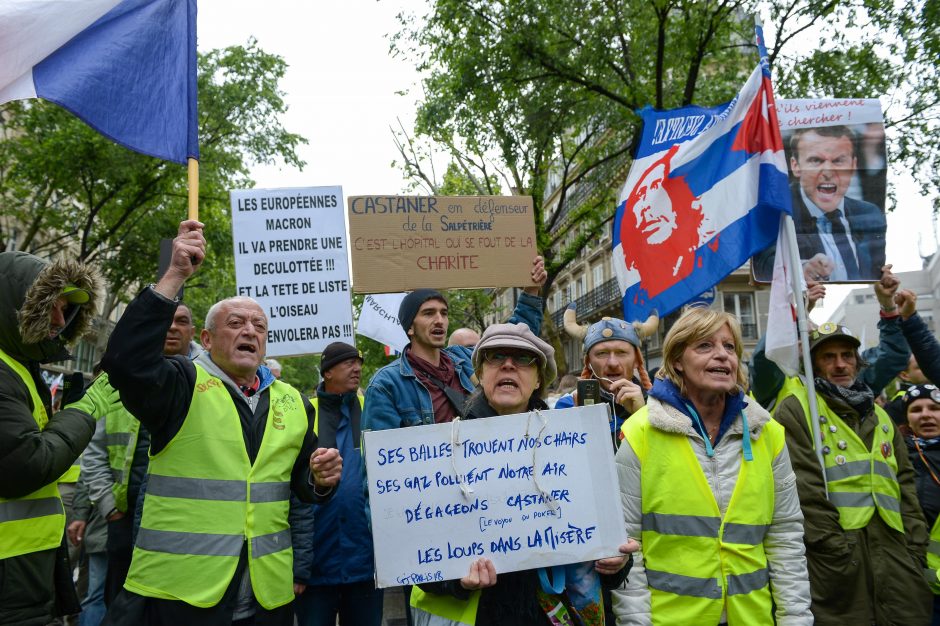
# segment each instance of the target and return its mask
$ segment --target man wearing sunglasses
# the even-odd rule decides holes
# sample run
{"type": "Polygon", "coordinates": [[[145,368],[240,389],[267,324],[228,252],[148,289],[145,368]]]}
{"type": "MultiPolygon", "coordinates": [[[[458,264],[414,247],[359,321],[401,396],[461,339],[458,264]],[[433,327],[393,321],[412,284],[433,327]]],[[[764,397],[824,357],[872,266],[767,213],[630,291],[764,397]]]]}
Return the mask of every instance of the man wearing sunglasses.
{"type": "MultiPolygon", "coordinates": [[[[379,370],[373,377],[367,390],[362,420],[364,430],[380,430],[425,424],[450,422],[461,413],[466,395],[475,387],[470,349],[461,345],[447,346],[448,304],[444,295],[433,289],[419,289],[406,296],[399,309],[399,321],[411,340],[400,358],[379,370]]],[[[540,333],[543,303],[538,294],[547,277],[541,256],[533,260],[531,275],[532,284],[524,288],[509,323],[526,323],[535,334],[540,333]]]]}

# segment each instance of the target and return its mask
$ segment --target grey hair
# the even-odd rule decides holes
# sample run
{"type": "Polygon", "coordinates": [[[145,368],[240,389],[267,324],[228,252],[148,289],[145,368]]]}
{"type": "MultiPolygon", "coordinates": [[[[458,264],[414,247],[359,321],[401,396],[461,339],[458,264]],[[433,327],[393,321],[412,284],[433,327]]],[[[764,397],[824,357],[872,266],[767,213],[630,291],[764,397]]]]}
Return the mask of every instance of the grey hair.
{"type": "Polygon", "coordinates": [[[205,330],[214,331],[216,326],[216,318],[218,313],[224,305],[236,302],[245,302],[252,303],[263,309],[259,303],[253,298],[246,296],[234,296],[219,301],[212,305],[209,309],[206,315],[205,326],[205,330]]]}

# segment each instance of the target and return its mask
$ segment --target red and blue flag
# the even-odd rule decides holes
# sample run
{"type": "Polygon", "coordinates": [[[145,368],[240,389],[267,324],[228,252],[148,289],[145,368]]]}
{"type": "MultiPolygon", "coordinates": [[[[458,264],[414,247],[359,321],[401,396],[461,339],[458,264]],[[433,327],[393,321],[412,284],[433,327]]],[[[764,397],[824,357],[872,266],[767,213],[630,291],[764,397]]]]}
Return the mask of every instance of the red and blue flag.
{"type": "Polygon", "coordinates": [[[134,151],[185,164],[188,157],[198,158],[196,81],[196,0],[16,0],[0,3],[0,102],[39,97],[64,107],[105,136],[134,151]]]}
{"type": "Polygon", "coordinates": [[[781,213],[791,213],[787,168],[775,110],[769,67],[764,57],[733,101],[716,107],[689,106],[662,112],[648,107],[639,112],[644,124],[633,164],[622,191],[613,224],[613,263],[623,296],[624,315],[627,320],[646,319],[654,309],[664,316],[711,288],[756,253],[773,244],[777,237],[781,213]]]}

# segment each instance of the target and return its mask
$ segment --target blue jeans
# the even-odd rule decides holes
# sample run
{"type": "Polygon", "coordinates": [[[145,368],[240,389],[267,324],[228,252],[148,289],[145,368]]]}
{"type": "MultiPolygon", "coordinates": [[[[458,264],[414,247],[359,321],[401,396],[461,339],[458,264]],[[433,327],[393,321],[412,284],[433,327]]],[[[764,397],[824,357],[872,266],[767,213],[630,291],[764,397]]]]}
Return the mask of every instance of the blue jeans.
{"type": "Polygon", "coordinates": [[[86,596],[81,603],[82,611],[79,617],[79,626],[98,626],[104,617],[106,610],[104,599],[104,585],[107,572],[108,562],[106,552],[88,554],[88,588],[86,596]]]}
{"type": "Polygon", "coordinates": [[[303,594],[297,596],[294,605],[298,626],[335,626],[338,614],[340,626],[380,626],[382,621],[384,589],[375,589],[372,580],[350,584],[315,586],[308,586],[303,594]]]}

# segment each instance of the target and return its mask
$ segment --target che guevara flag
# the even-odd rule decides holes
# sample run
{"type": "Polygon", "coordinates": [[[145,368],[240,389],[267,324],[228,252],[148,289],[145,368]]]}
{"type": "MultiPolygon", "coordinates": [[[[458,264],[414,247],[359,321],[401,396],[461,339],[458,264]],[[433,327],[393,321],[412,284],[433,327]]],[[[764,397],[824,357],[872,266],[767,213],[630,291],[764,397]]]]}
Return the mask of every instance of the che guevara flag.
{"type": "Polygon", "coordinates": [[[167,160],[186,163],[188,157],[198,157],[196,81],[196,0],[5,0],[0,3],[0,102],[39,97],[60,105],[109,138],[133,150],[167,160]]]}
{"type": "Polygon", "coordinates": [[[755,254],[771,245],[777,238],[781,212],[791,212],[786,163],[777,121],[768,65],[763,58],[733,101],[716,107],[691,106],[661,112],[648,107],[639,112],[644,122],[633,165],[621,192],[613,225],[613,263],[623,297],[624,318],[629,321],[645,319],[654,309],[664,316],[709,289],[755,254]]]}

